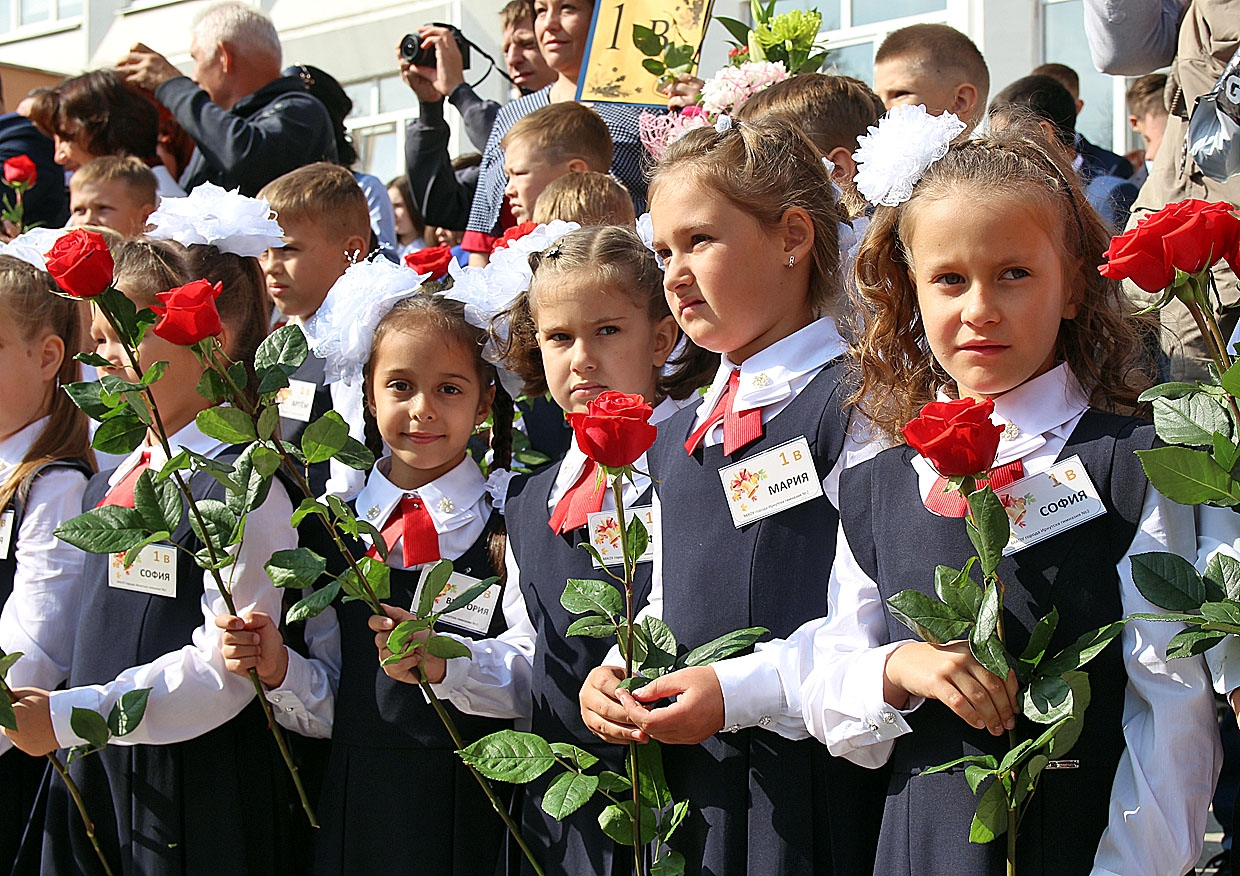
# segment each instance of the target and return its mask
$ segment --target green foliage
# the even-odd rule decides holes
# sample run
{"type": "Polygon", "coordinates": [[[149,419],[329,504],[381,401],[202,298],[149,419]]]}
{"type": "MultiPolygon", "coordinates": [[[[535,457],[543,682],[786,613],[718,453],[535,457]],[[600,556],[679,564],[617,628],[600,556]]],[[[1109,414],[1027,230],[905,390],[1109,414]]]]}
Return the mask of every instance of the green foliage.
{"type": "Polygon", "coordinates": [[[1207,452],[1181,447],[1171,446],[1136,452],[1151,484],[1174,502],[1187,505],[1205,504],[1228,507],[1240,504],[1240,484],[1207,452]]]}
{"type": "Polygon", "coordinates": [[[182,497],[175,483],[168,480],[157,481],[155,473],[149,469],[140,475],[134,487],[134,495],[135,507],[147,529],[154,532],[162,531],[170,533],[176,531],[180,525],[183,515],[182,497]]]}
{"type": "Polygon", "coordinates": [[[314,464],[327,461],[340,451],[345,448],[349,438],[347,425],[341,416],[336,411],[328,411],[321,417],[308,425],[301,437],[301,449],[308,464],[314,464]]]}
{"type": "Polygon", "coordinates": [[[212,407],[198,413],[195,419],[198,428],[206,435],[228,444],[243,444],[258,439],[254,424],[248,415],[239,409],[232,407],[212,407]]]}
{"type": "Polygon", "coordinates": [[[615,587],[602,581],[583,579],[569,579],[560,599],[561,605],[568,611],[575,614],[594,613],[613,618],[623,614],[624,610],[623,597],[615,587]]]}
{"type": "Polygon", "coordinates": [[[968,535],[978,553],[979,560],[984,576],[993,576],[1002,558],[1002,551],[1010,539],[1010,526],[1009,519],[1001,501],[992,489],[987,488],[971,493],[968,497],[970,512],[967,522],[968,535]]]}
{"type": "Polygon", "coordinates": [[[255,355],[254,364],[255,372],[259,378],[259,394],[265,394],[275,392],[289,385],[289,378],[301,365],[309,354],[308,344],[300,326],[286,325],[271,333],[260,345],[255,355]]]}
{"type": "Polygon", "coordinates": [[[535,734],[509,730],[503,730],[488,736],[457,752],[463,761],[476,769],[489,780],[519,784],[527,783],[539,777],[555,764],[556,758],[548,743],[535,734]]]}
{"type": "Polygon", "coordinates": [[[326,570],[326,560],[308,548],[300,547],[295,549],[278,551],[273,554],[264,566],[270,579],[275,586],[282,588],[294,587],[304,588],[313,586],[326,570]]]}
{"type": "Polygon", "coordinates": [[[944,644],[959,639],[967,634],[975,623],[974,618],[962,616],[948,604],[937,601],[918,591],[906,590],[895,594],[887,600],[887,605],[893,616],[924,640],[932,644],[944,644]]]}
{"type": "Polygon", "coordinates": [[[1206,599],[1205,583],[1190,563],[1178,555],[1162,552],[1134,555],[1131,559],[1134,582],[1142,596],[1157,607],[1172,611],[1186,612],[1198,609],[1206,599]]]}
{"type": "Polygon", "coordinates": [[[554,778],[544,793],[541,805],[543,810],[557,820],[562,820],[576,811],[590,799],[598,788],[599,780],[598,776],[577,772],[564,772],[554,778]]]}
{"type": "Polygon", "coordinates": [[[323,587],[313,591],[294,604],[288,611],[286,615],[286,622],[290,624],[306,620],[317,616],[331,604],[339,594],[341,590],[341,581],[333,580],[323,587]]]}
{"type": "Polygon", "coordinates": [[[71,710],[70,725],[75,734],[86,741],[86,745],[73,748],[70,753],[69,762],[94,753],[104,748],[111,739],[127,736],[136,730],[144,717],[150,692],[148,687],[125,692],[114,704],[107,718],[92,710],[75,707],[71,710]]]}
{"type": "Polygon", "coordinates": [[[54,532],[58,538],[88,553],[116,553],[123,552],[142,542],[149,535],[139,511],[118,506],[103,506],[83,513],[62,523],[54,532]]]}

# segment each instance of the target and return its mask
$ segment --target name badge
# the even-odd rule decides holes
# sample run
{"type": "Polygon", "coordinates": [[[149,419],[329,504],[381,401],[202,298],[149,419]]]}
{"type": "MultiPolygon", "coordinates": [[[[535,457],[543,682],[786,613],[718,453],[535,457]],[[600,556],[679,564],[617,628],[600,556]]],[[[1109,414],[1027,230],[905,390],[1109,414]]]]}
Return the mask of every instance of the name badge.
{"type": "Polygon", "coordinates": [[[300,422],[310,422],[317,385],[311,382],[291,379],[288,386],[279,390],[276,397],[280,417],[300,422]]]}
{"type": "MultiPolygon", "coordinates": [[[[457,627],[476,633],[484,635],[488,632],[495,611],[500,602],[501,585],[497,582],[489,587],[469,604],[443,616],[443,621],[457,627]]],[[[464,574],[453,572],[450,576],[446,588],[434,601],[434,611],[440,610],[467,590],[481,580],[464,574]]],[[[416,606],[420,598],[420,593],[433,564],[423,568],[413,603],[416,606]]]]}
{"type": "Polygon", "coordinates": [[[1079,456],[1072,456],[1042,473],[1026,477],[996,492],[1007,512],[1011,529],[1011,538],[1002,553],[1007,556],[1106,513],[1106,509],[1079,456]]]}
{"type": "Polygon", "coordinates": [[[109,558],[108,583],[109,587],[157,596],[173,598],[177,595],[177,577],[176,548],[166,544],[154,544],[143,548],[133,564],[126,569],[123,562],[125,553],[112,554],[109,558]]]}
{"type": "Polygon", "coordinates": [[[736,528],[807,502],[823,495],[822,485],[815,468],[807,439],[800,437],[719,470],[725,496],[736,528]]]}
{"type": "Polygon", "coordinates": [[[14,511],[11,508],[0,514],[0,559],[8,559],[10,556],[10,548],[12,539],[15,517],[14,511]]]}
{"type": "MultiPolygon", "coordinates": [[[[602,564],[595,558],[591,558],[595,568],[601,568],[605,565],[614,565],[618,566],[623,564],[623,554],[621,542],[621,531],[615,511],[592,512],[588,517],[588,530],[590,542],[603,558],[602,564]]],[[[650,537],[649,543],[645,552],[637,558],[637,562],[651,562],[653,557],[654,537],[654,520],[655,512],[653,506],[639,506],[625,509],[626,525],[636,516],[643,522],[650,537]]]]}

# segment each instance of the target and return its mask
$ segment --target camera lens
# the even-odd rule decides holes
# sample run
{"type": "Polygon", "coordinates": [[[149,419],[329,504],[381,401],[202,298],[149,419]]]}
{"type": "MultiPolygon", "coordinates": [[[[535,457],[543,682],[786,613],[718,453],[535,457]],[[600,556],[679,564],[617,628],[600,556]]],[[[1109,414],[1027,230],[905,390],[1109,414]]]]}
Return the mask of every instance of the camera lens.
{"type": "Polygon", "coordinates": [[[403,37],[400,46],[400,54],[405,61],[413,65],[430,67],[435,65],[435,54],[433,48],[423,49],[421,45],[421,38],[415,34],[408,34],[403,37]]]}

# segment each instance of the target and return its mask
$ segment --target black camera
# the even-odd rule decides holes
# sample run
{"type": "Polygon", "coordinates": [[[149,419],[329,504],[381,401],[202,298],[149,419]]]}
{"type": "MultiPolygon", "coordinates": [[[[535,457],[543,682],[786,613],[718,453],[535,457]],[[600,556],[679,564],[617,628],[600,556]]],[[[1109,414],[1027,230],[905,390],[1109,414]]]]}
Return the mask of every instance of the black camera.
{"type": "MultiPolygon", "coordinates": [[[[404,35],[400,45],[400,52],[402,59],[415,66],[434,67],[436,63],[436,54],[433,46],[423,49],[421,45],[422,39],[417,33],[404,35]]],[[[443,27],[451,33],[460,51],[462,59],[462,69],[470,69],[470,42],[457,27],[447,24],[434,22],[434,26],[443,27]]]]}

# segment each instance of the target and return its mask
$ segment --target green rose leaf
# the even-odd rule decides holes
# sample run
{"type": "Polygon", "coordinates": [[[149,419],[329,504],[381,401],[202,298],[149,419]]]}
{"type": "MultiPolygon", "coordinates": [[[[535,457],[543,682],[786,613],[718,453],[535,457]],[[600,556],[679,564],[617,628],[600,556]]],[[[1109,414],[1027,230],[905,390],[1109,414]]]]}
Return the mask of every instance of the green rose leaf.
{"type": "Polygon", "coordinates": [[[1050,725],[1035,744],[1035,748],[1040,748],[1044,745],[1049,745],[1046,754],[1053,759],[1063,758],[1075,744],[1083,730],[1085,712],[1091,700],[1092,694],[1087,673],[1080,671],[1065,672],[1063,677],[1072,690],[1073,709],[1071,717],[1066,719],[1060,724],[1050,725]]]}
{"type": "Polygon", "coordinates": [[[277,406],[273,404],[268,404],[263,407],[257,421],[256,428],[257,435],[260,439],[265,441],[270,439],[279,423],[279,410],[277,406]]]}
{"type": "Polygon", "coordinates": [[[347,424],[337,412],[329,410],[321,417],[308,425],[302,435],[301,448],[308,464],[313,464],[326,461],[331,458],[344,448],[348,442],[349,437],[347,424]]]}
{"type": "Polygon", "coordinates": [[[433,624],[433,618],[419,618],[399,623],[389,634],[387,641],[387,648],[393,656],[384,661],[385,665],[398,662],[418,647],[421,647],[421,640],[414,641],[416,634],[430,629],[433,624]]]}
{"type": "Polygon", "coordinates": [[[1222,469],[1230,473],[1235,469],[1237,463],[1240,459],[1240,446],[1225,436],[1216,432],[1212,437],[1212,456],[1222,469]]]}
{"type": "Polygon", "coordinates": [[[566,586],[560,598],[561,605],[568,611],[574,614],[596,613],[613,618],[624,613],[623,597],[615,587],[605,582],[591,579],[568,579],[566,586]]]}
{"type": "Polygon", "coordinates": [[[416,613],[419,618],[427,617],[432,613],[434,601],[444,590],[448,585],[453,569],[452,562],[440,558],[427,573],[425,580],[420,592],[416,613]]]}
{"type": "Polygon", "coordinates": [[[155,472],[147,468],[139,477],[134,487],[134,497],[135,507],[141,516],[145,526],[152,531],[175,532],[181,523],[183,512],[182,496],[176,484],[170,479],[157,480],[155,472]]]}
{"type": "MultiPolygon", "coordinates": [[[[6,678],[8,672],[17,661],[23,656],[23,652],[12,652],[0,657],[0,679],[6,678]]],[[[0,699],[8,699],[1,696],[0,699]]]]}
{"type": "Polygon", "coordinates": [[[130,410],[121,410],[100,423],[91,442],[92,448],[101,452],[116,455],[128,455],[141,444],[146,434],[147,428],[143,421],[130,410]]]}
{"type": "Polygon", "coordinates": [[[78,362],[95,367],[109,368],[113,366],[113,363],[102,356],[92,352],[76,353],[73,358],[78,362]]]}
{"type": "MultiPolygon", "coordinates": [[[[621,803],[608,805],[600,814],[598,819],[600,827],[607,836],[622,846],[630,846],[633,839],[633,804],[630,799],[621,803]]],[[[656,834],[656,814],[650,807],[642,806],[640,814],[640,842],[644,845],[654,841],[656,834]]]]}
{"type": "Polygon", "coordinates": [[[167,531],[158,531],[150,534],[141,542],[128,549],[125,553],[122,562],[123,566],[127,569],[135,563],[143,549],[150,545],[167,541],[171,538],[171,534],[167,531]]]}
{"type": "Polygon", "coordinates": [[[762,636],[769,632],[766,627],[751,627],[730,632],[692,650],[676,661],[677,668],[707,665],[731,656],[751,646],[762,636]]]}
{"type": "Polygon", "coordinates": [[[337,580],[333,580],[323,587],[312,592],[301,599],[290,608],[286,615],[286,622],[291,624],[307,620],[317,616],[333,602],[341,590],[341,583],[337,580]]]}
{"type": "Polygon", "coordinates": [[[1186,505],[1205,504],[1228,507],[1240,504],[1240,486],[1207,452],[1181,447],[1171,446],[1136,452],[1151,484],[1160,492],[1175,502],[1186,505]]]}
{"type": "Polygon", "coordinates": [[[630,520],[627,529],[627,537],[629,544],[629,554],[631,562],[635,563],[646,551],[649,545],[649,535],[643,521],[635,514],[630,520]]]}
{"type": "Polygon", "coordinates": [[[1204,582],[1191,563],[1176,554],[1164,552],[1152,552],[1133,556],[1131,562],[1134,582],[1142,596],[1157,607],[1172,611],[1186,612],[1199,609],[1207,596],[1204,582]]]}
{"type": "Polygon", "coordinates": [[[1208,621],[1200,628],[1204,631],[1221,632],[1240,635],[1240,604],[1229,600],[1219,602],[1206,602],[1201,607],[1202,616],[1208,621]]]}
{"type": "Polygon", "coordinates": [[[641,63],[642,67],[655,76],[662,76],[666,71],[666,67],[664,63],[654,58],[644,58],[641,63]]]}
{"type": "Polygon", "coordinates": [[[1041,754],[1034,754],[1021,770],[1017,777],[1014,788],[1016,805],[1022,803],[1035,788],[1040,773],[1049,763],[1049,758],[1041,754]]]}
{"type": "Polygon", "coordinates": [[[599,762],[599,758],[587,751],[569,743],[555,742],[549,744],[554,754],[570,762],[579,770],[587,770],[599,762]]]}
{"type": "Polygon", "coordinates": [[[997,771],[1001,773],[1010,771],[1019,760],[1029,751],[1033,748],[1034,744],[1033,740],[1025,740],[1009,750],[1005,755],[1001,761],[997,771]]]}
{"type": "Polygon", "coordinates": [[[228,444],[240,444],[255,440],[257,436],[254,425],[249,416],[238,408],[222,406],[205,409],[197,414],[195,421],[199,429],[206,435],[228,444]]]}
{"type": "Polygon", "coordinates": [[[1002,559],[1002,551],[1010,539],[1010,526],[1009,519],[1001,501],[989,487],[971,493],[968,497],[970,516],[966,526],[970,538],[978,552],[979,559],[984,575],[989,576],[994,573],[1002,559]]]}
{"type": "Polygon", "coordinates": [[[1168,643],[1166,654],[1166,659],[1195,656],[1202,654],[1222,641],[1226,638],[1226,634],[1221,632],[1191,629],[1178,632],[1168,643]]]}
{"type": "Polygon", "coordinates": [[[311,514],[316,514],[322,517],[326,522],[330,517],[330,512],[327,506],[313,498],[305,498],[294,511],[290,519],[291,525],[295,527],[299,526],[306,517],[311,514]]]}
{"type": "Polygon", "coordinates": [[[1005,788],[1001,782],[994,780],[979,799],[977,810],[970,827],[970,843],[988,844],[1006,832],[1008,826],[1007,819],[1008,802],[1005,788]]]}
{"type": "Polygon", "coordinates": [[[1071,687],[1062,677],[1042,675],[1036,678],[1018,693],[1017,703],[1026,718],[1040,724],[1052,724],[1072,714],[1073,704],[1071,687]]]}
{"type": "Polygon", "coordinates": [[[1229,414],[1219,399],[1194,387],[1193,391],[1182,394],[1165,394],[1151,400],[1157,435],[1169,444],[1197,446],[1212,446],[1215,432],[1231,439],[1233,430],[1229,414]]]}
{"type": "Polygon", "coordinates": [[[583,636],[591,638],[607,638],[617,634],[616,624],[613,620],[599,615],[588,615],[573,621],[566,630],[566,636],[583,636]]]}
{"type": "Polygon", "coordinates": [[[683,800],[674,804],[671,815],[663,826],[664,831],[663,836],[664,841],[668,841],[674,833],[678,827],[682,824],[689,813],[689,801],[683,800]]]}
{"type": "Polygon", "coordinates": [[[1240,599],[1240,561],[1220,552],[1216,552],[1209,560],[1203,575],[1207,597],[1210,601],[1221,601],[1225,599],[1240,599]]]}
{"type": "Polygon", "coordinates": [[[1116,637],[1122,632],[1126,621],[1120,620],[1100,628],[1087,632],[1053,658],[1044,661],[1039,668],[1040,674],[1048,676],[1062,675],[1081,668],[1095,657],[1116,637]]]}
{"type": "Polygon", "coordinates": [[[970,650],[974,657],[989,671],[1000,679],[1006,679],[1010,669],[1010,660],[1005,648],[997,633],[998,626],[1002,610],[1002,603],[997,583],[992,581],[985,589],[982,604],[979,610],[978,621],[970,632],[970,650]]]}
{"type": "Polygon", "coordinates": [[[971,558],[963,570],[958,571],[945,566],[937,566],[935,572],[935,591],[941,600],[952,609],[959,618],[975,621],[982,602],[983,592],[981,587],[968,576],[977,558],[971,558]]]}
{"type": "Polygon", "coordinates": [[[471,653],[468,647],[461,642],[448,636],[438,635],[433,635],[426,641],[426,648],[429,653],[441,659],[463,658],[469,658],[471,653]]]}
{"type": "Polygon", "coordinates": [[[638,746],[638,797],[641,802],[657,811],[661,811],[670,804],[671,800],[665,777],[660,743],[653,741],[638,746]]]}
{"type": "Polygon", "coordinates": [[[669,626],[657,617],[647,616],[642,621],[641,626],[650,644],[646,659],[641,668],[644,672],[651,669],[667,669],[674,666],[677,654],[677,641],[669,626]]]}
{"type": "Polygon", "coordinates": [[[439,615],[449,614],[471,604],[491,586],[499,581],[497,577],[491,577],[477,582],[461,593],[446,605],[439,615]]]}
{"type": "Polygon", "coordinates": [[[195,536],[205,545],[209,543],[214,546],[217,557],[224,553],[224,549],[238,541],[240,537],[240,519],[225,503],[211,499],[202,499],[194,501],[198,514],[190,513],[190,526],[195,536]]]}
{"type": "Polygon", "coordinates": [[[527,783],[539,777],[555,764],[555,757],[548,743],[537,735],[511,730],[503,730],[485,737],[458,752],[464,762],[471,766],[488,779],[516,784],[527,783]]]}
{"type": "Polygon", "coordinates": [[[14,710],[7,697],[0,697],[0,727],[14,731],[18,730],[17,722],[14,710]]]}
{"type": "Polygon", "coordinates": [[[143,541],[148,535],[140,513],[135,509],[112,506],[102,506],[65,521],[54,531],[57,537],[89,553],[116,553],[125,551],[143,541]]]}
{"type": "Polygon", "coordinates": [[[390,580],[391,568],[384,563],[371,557],[363,557],[358,562],[358,566],[362,571],[371,590],[376,598],[380,600],[389,599],[391,594],[390,580]]]}
{"type": "Polygon", "coordinates": [[[631,783],[627,777],[612,771],[604,770],[599,775],[599,790],[615,795],[621,794],[627,792],[631,789],[631,783]]]}
{"type": "Polygon", "coordinates": [[[326,560],[308,548],[301,547],[296,549],[275,551],[264,566],[271,581],[276,587],[285,588],[291,587],[304,588],[313,586],[326,569],[326,560]]]}
{"type": "Polygon", "coordinates": [[[894,617],[924,640],[932,644],[943,644],[964,637],[973,625],[973,620],[961,617],[952,607],[915,590],[904,590],[887,599],[887,604],[894,617]]]}
{"type": "Polygon", "coordinates": [[[565,772],[554,778],[544,793],[541,805],[543,811],[559,821],[576,811],[592,797],[599,784],[598,776],[572,772],[565,772]]]}
{"type": "Polygon", "coordinates": [[[234,462],[234,479],[239,489],[227,491],[225,500],[230,509],[239,516],[257,508],[265,501],[271,485],[271,476],[263,474],[261,469],[255,462],[255,453],[266,450],[261,444],[253,443],[248,446],[234,462]]]}
{"type": "Polygon", "coordinates": [[[106,746],[111,735],[108,723],[102,716],[92,710],[74,707],[71,712],[70,726],[74,733],[92,746],[100,748],[106,746]]]}
{"type": "Polygon", "coordinates": [[[650,876],[682,876],[685,872],[686,863],[683,855],[676,851],[669,850],[651,865],[650,876]]]}
{"type": "Polygon", "coordinates": [[[372,452],[362,443],[351,437],[346,437],[343,447],[335,453],[334,458],[343,465],[352,469],[362,471],[368,471],[374,466],[375,458],[372,452]]]}
{"type": "Polygon", "coordinates": [[[254,361],[255,371],[259,373],[272,368],[279,370],[286,376],[291,376],[304,362],[309,354],[308,343],[300,326],[286,324],[267,336],[255,352],[254,361]]]}
{"type": "Polygon", "coordinates": [[[113,405],[106,403],[102,398],[103,389],[100,383],[96,381],[88,381],[67,384],[63,386],[64,391],[68,394],[76,406],[93,419],[99,420],[112,411],[113,405]]]}
{"type": "Polygon", "coordinates": [[[143,688],[127,692],[115,703],[110,713],[107,723],[110,732],[117,737],[123,737],[137,729],[144,716],[151,688],[143,688]]]}
{"type": "Polygon", "coordinates": [[[664,60],[668,68],[683,66],[691,63],[694,55],[694,47],[683,44],[677,44],[669,47],[664,55],[664,60]]]}
{"type": "Polygon", "coordinates": [[[221,375],[213,369],[208,369],[203,372],[197,386],[197,393],[205,399],[213,403],[219,402],[229,398],[231,394],[231,389],[221,375]]]}
{"type": "Polygon", "coordinates": [[[986,779],[995,776],[995,770],[974,764],[971,764],[965,767],[965,776],[972,792],[976,795],[979,785],[986,779]]]}
{"type": "Polygon", "coordinates": [[[1050,612],[1038,621],[1027,645],[1020,658],[1020,664],[1030,670],[1036,668],[1042,660],[1057,627],[1059,616],[1056,608],[1052,608],[1050,612]]]}
{"type": "Polygon", "coordinates": [[[280,455],[266,446],[259,444],[254,447],[252,454],[252,463],[256,472],[264,480],[272,477],[279,468],[282,462],[280,455]]]}

